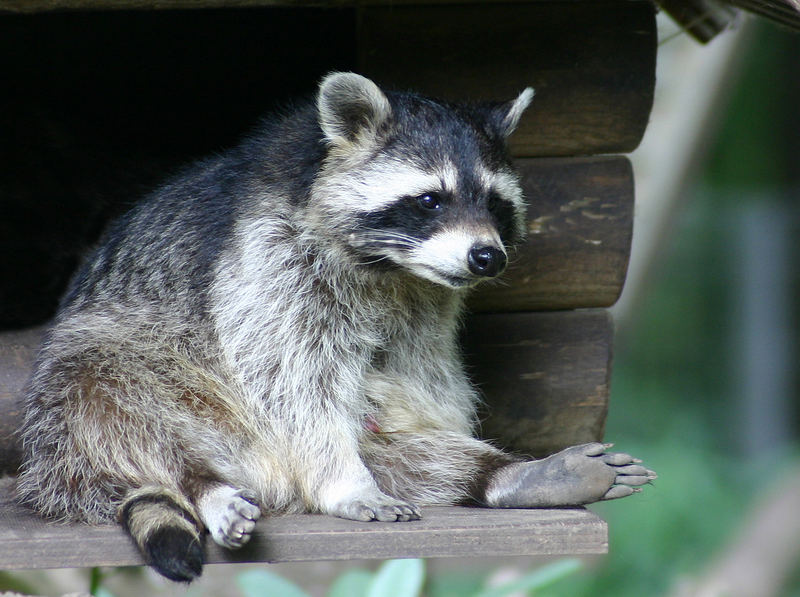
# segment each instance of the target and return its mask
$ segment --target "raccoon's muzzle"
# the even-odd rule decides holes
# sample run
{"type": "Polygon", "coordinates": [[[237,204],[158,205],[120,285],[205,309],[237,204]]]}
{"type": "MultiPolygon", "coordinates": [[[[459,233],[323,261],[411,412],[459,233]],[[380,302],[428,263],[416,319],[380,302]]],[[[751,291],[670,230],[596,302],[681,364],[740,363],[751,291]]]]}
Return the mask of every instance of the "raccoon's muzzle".
{"type": "Polygon", "coordinates": [[[495,277],[501,273],[505,268],[507,261],[507,255],[500,249],[493,246],[473,246],[470,250],[467,257],[468,267],[471,273],[477,276],[488,277],[495,277]]]}

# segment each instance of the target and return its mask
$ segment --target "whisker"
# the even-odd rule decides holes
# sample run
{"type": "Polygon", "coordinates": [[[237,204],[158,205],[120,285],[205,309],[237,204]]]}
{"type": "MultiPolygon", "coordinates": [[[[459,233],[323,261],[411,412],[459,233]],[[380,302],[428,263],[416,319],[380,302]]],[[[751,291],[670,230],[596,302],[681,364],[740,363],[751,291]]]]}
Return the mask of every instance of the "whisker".
{"type": "Polygon", "coordinates": [[[400,232],[389,230],[382,230],[368,228],[360,230],[360,233],[353,244],[360,246],[369,246],[398,248],[412,249],[421,245],[421,240],[400,232]]]}
{"type": "Polygon", "coordinates": [[[371,265],[388,259],[388,256],[379,256],[381,257],[377,257],[374,259],[365,261],[361,261],[357,262],[357,265],[362,266],[371,265]]]}
{"type": "Polygon", "coordinates": [[[411,244],[419,244],[421,240],[406,234],[390,230],[377,230],[367,229],[367,236],[371,236],[388,239],[394,239],[407,242],[411,244]]]}

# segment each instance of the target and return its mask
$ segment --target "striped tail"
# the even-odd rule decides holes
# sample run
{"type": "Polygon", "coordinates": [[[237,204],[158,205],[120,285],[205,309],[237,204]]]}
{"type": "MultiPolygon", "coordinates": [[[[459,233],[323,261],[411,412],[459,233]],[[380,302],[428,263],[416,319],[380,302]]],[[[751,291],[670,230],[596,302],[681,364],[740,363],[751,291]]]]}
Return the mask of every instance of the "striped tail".
{"type": "Polygon", "coordinates": [[[190,582],[201,575],[204,559],[201,526],[196,517],[190,504],[180,496],[166,489],[150,487],[129,493],[119,510],[120,522],[136,543],[146,562],[162,575],[174,581],[190,582]]]}

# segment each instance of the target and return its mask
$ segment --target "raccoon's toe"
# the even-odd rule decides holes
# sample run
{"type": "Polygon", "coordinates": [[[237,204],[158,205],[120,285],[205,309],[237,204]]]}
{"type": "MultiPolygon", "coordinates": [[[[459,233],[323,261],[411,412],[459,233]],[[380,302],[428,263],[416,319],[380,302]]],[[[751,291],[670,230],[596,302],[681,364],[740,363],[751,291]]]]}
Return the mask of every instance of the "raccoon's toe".
{"type": "Polygon", "coordinates": [[[181,582],[190,582],[201,575],[204,562],[203,548],[197,536],[184,528],[169,526],[156,530],[148,539],[145,545],[146,557],[150,565],[158,572],[170,580],[181,582]]]}
{"type": "Polygon", "coordinates": [[[420,510],[415,505],[397,501],[377,501],[355,500],[349,503],[341,505],[334,514],[343,518],[360,521],[401,522],[416,520],[421,518],[420,510]]]}
{"type": "Polygon", "coordinates": [[[236,549],[240,548],[249,541],[255,525],[261,514],[257,496],[253,491],[223,485],[210,490],[197,501],[201,517],[209,531],[213,540],[218,544],[229,549],[236,549]]]}

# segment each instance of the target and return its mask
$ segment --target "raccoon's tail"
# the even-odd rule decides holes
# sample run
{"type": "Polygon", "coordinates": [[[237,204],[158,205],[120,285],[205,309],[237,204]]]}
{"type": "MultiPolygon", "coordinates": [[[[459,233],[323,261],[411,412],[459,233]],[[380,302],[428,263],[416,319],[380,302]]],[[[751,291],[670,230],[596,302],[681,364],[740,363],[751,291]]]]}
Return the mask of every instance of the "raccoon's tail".
{"type": "Polygon", "coordinates": [[[190,504],[183,498],[174,492],[161,488],[150,487],[137,490],[129,493],[119,509],[120,522],[136,543],[146,562],[164,576],[175,581],[189,582],[200,576],[204,562],[202,539],[202,528],[190,504]]]}

